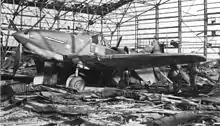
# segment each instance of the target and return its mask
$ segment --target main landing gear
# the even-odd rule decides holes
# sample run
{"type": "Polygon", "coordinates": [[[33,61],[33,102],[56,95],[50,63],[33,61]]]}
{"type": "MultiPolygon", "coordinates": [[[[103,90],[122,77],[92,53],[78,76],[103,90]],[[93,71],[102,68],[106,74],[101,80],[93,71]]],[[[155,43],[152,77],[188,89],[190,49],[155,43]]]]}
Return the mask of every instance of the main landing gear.
{"type": "Polygon", "coordinates": [[[66,82],[66,87],[67,87],[77,90],[78,92],[82,92],[84,90],[85,86],[85,81],[79,76],[78,76],[73,75],[69,76],[66,82]]]}
{"type": "Polygon", "coordinates": [[[78,92],[82,92],[85,88],[85,82],[82,77],[81,77],[77,74],[79,74],[79,69],[81,64],[79,62],[76,67],[75,74],[70,75],[67,79],[66,83],[66,87],[67,87],[77,90],[78,92]]]}
{"type": "Polygon", "coordinates": [[[123,71],[119,82],[118,85],[119,88],[122,89],[126,88],[129,84],[130,80],[130,75],[131,77],[130,72],[130,71],[126,69],[127,70],[123,71]]]}
{"type": "Polygon", "coordinates": [[[57,64],[54,62],[44,61],[38,58],[36,58],[35,61],[36,66],[38,75],[34,77],[33,84],[36,85],[43,84],[50,85],[54,85],[60,83],[62,84],[66,82],[66,87],[72,88],[80,92],[84,90],[85,86],[85,82],[82,77],[78,76],[79,67],[80,68],[82,68],[82,64],[83,63],[79,62],[76,67],[75,74],[70,75],[67,79],[66,75],[68,75],[73,72],[67,72],[72,70],[70,69],[73,69],[73,67],[69,67],[67,66],[72,64],[64,64],[62,65],[67,65],[62,67],[57,64]]]}

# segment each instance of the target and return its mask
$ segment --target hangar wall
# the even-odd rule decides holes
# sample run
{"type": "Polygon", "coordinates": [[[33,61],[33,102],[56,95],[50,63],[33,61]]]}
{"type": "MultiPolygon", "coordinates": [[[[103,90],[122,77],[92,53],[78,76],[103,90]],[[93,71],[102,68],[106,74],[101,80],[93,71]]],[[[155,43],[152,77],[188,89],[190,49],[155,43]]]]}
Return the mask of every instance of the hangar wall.
{"type": "MultiPolygon", "coordinates": [[[[220,40],[220,12],[219,10],[220,2],[216,0],[211,1],[207,1],[207,6],[203,5],[205,0],[186,0],[182,1],[178,0],[171,0],[163,4],[159,5],[157,10],[154,3],[152,7],[153,9],[150,8],[150,4],[145,3],[148,4],[149,10],[139,16],[135,19],[125,23],[120,26],[120,35],[125,36],[126,42],[131,41],[136,41],[131,43],[132,47],[133,46],[139,47],[149,43],[149,41],[152,41],[156,36],[158,40],[166,45],[166,52],[173,52],[192,53],[196,53],[210,57],[214,57],[219,58],[220,40]],[[179,50],[170,45],[171,41],[179,42],[179,50]],[[204,42],[206,46],[206,52],[204,49],[204,42]],[[204,7],[208,8],[205,13],[204,7]],[[133,32],[129,31],[134,28],[133,32]],[[207,31],[206,35],[203,34],[207,31]],[[207,20],[204,19],[207,18],[207,20]]],[[[147,10],[145,5],[137,3],[135,2],[136,12],[143,12],[147,10]]]]}

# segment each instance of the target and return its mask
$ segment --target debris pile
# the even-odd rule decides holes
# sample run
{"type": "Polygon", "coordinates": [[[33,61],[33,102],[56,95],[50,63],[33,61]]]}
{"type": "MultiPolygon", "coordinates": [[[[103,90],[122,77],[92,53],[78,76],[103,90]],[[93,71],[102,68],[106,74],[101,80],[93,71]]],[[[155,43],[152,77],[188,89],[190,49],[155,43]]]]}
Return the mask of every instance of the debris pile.
{"type": "Polygon", "coordinates": [[[61,125],[90,125],[94,126],[111,125],[130,125],[165,126],[188,125],[216,125],[220,123],[220,85],[219,81],[220,71],[219,64],[212,61],[201,65],[198,67],[199,73],[196,80],[196,84],[198,88],[197,92],[193,92],[189,87],[181,88],[181,91],[174,93],[170,91],[169,86],[159,86],[163,84],[156,84],[150,85],[145,90],[143,87],[139,89],[133,88],[120,89],[111,87],[86,87],[83,92],[78,92],[75,90],[59,85],[54,86],[48,85],[36,85],[9,80],[5,81],[1,81],[1,117],[0,125],[61,125]]]}

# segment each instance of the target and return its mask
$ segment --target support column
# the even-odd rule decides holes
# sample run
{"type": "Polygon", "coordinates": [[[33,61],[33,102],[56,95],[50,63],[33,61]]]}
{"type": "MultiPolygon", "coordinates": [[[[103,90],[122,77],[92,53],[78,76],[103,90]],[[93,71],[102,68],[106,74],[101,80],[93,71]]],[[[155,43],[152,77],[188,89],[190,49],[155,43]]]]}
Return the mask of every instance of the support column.
{"type": "Polygon", "coordinates": [[[155,38],[158,42],[159,38],[159,6],[157,5],[155,5],[155,38]]]}
{"type": "Polygon", "coordinates": [[[120,24],[116,24],[119,25],[115,27],[117,27],[117,43],[119,41],[120,35],[120,24]]]}
{"type": "Polygon", "coordinates": [[[190,84],[193,90],[193,91],[197,91],[198,90],[196,84],[196,76],[198,75],[197,64],[193,63],[195,64],[191,64],[190,67],[190,74],[189,72],[190,76],[190,84]]]}
{"type": "Polygon", "coordinates": [[[101,16],[101,35],[102,33],[101,38],[102,43],[104,38],[103,33],[103,16],[101,16]]]}
{"type": "Polygon", "coordinates": [[[58,11],[58,13],[56,15],[57,25],[57,29],[60,30],[60,18],[59,14],[60,16],[60,11],[58,11]]]}
{"type": "Polygon", "coordinates": [[[75,21],[75,14],[76,13],[72,12],[73,16],[73,25],[72,23],[73,27],[73,31],[74,33],[75,21]]]}
{"type": "Polygon", "coordinates": [[[101,16],[101,34],[103,34],[103,16],[101,16]]]}
{"type": "MultiPolygon", "coordinates": [[[[21,14],[20,23],[21,27],[20,25],[20,30],[23,30],[23,9],[22,9],[21,14]]],[[[22,54],[23,50],[23,48],[22,44],[19,44],[18,49],[19,47],[19,53],[22,54]]],[[[20,57],[22,60],[22,56],[21,54],[20,57]]],[[[23,4],[22,6],[21,4],[21,8],[23,8],[23,4]]],[[[21,62],[19,59],[19,64],[21,62]]]]}
{"type": "Polygon", "coordinates": [[[181,53],[182,43],[182,5],[181,0],[178,0],[178,45],[179,43],[178,49],[178,53],[181,53]]]}
{"type": "Polygon", "coordinates": [[[135,49],[139,48],[138,47],[138,17],[136,15],[135,20],[135,49]]]}
{"type": "Polygon", "coordinates": [[[208,21],[207,8],[207,0],[204,0],[204,56],[207,57],[207,44],[208,40],[207,35],[207,29],[208,21]]]}
{"type": "MultiPolygon", "coordinates": [[[[0,69],[2,65],[2,63],[3,57],[2,59],[3,56],[2,55],[3,41],[3,36],[1,27],[0,28],[0,45],[1,43],[0,48],[0,57],[1,55],[0,62],[0,69]]],[[[0,17],[2,17],[2,4],[0,1],[0,17]]],[[[3,26],[2,25],[2,18],[0,18],[0,26],[3,26]]],[[[1,77],[0,75],[0,79],[1,81],[1,77]]]]}
{"type": "MultiPolygon", "coordinates": [[[[41,20],[42,14],[42,7],[39,8],[40,14],[40,18],[41,20]]],[[[40,20],[39,25],[40,29],[42,28],[42,25],[40,20]]]]}

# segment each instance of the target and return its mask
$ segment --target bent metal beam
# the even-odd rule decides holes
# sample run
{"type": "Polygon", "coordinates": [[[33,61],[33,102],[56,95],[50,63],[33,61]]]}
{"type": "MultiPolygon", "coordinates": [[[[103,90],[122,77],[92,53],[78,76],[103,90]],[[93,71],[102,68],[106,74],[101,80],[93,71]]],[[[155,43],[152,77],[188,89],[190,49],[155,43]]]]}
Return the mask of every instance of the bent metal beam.
{"type": "MultiPolygon", "coordinates": [[[[83,13],[99,15],[103,16],[109,13],[126,4],[133,1],[134,0],[118,0],[120,1],[113,3],[115,2],[105,3],[101,5],[91,5],[84,3],[80,3],[68,4],[63,1],[59,2],[53,2],[49,3],[48,0],[35,0],[31,1],[29,0],[25,0],[24,3],[27,6],[37,7],[41,8],[42,7],[49,9],[53,9],[67,11],[71,11],[83,13]]],[[[3,3],[14,4],[19,4],[21,3],[20,0],[4,0],[3,3]]]]}

